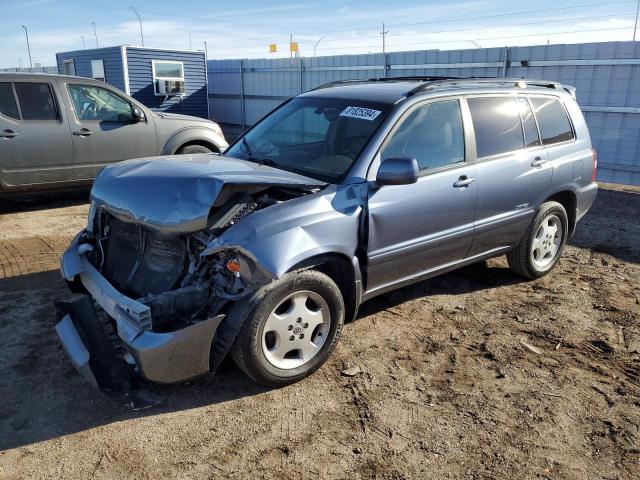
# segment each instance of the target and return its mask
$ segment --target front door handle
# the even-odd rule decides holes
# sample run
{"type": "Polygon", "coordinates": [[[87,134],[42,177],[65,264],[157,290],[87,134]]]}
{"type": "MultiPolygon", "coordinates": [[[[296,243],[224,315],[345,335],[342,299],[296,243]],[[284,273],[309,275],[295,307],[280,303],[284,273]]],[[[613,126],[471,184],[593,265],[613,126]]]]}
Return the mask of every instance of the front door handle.
{"type": "Polygon", "coordinates": [[[469,177],[465,175],[463,175],[459,177],[459,178],[455,183],[454,181],[453,187],[457,188],[461,188],[466,187],[473,183],[475,181],[475,177],[469,177]]]}
{"type": "Polygon", "coordinates": [[[10,139],[15,137],[19,134],[9,129],[5,129],[4,131],[0,132],[0,137],[10,139]]]}
{"type": "Polygon", "coordinates": [[[531,164],[532,167],[540,167],[546,163],[548,161],[545,159],[540,158],[542,157],[535,157],[531,164]]]}
{"type": "Polygon", "coordinates": [[[90,130],[86,128],[83,128],[77,131],[73,131],[73,135],[80,136],[89,136],[93,134],[94,133],[90,130]]]}

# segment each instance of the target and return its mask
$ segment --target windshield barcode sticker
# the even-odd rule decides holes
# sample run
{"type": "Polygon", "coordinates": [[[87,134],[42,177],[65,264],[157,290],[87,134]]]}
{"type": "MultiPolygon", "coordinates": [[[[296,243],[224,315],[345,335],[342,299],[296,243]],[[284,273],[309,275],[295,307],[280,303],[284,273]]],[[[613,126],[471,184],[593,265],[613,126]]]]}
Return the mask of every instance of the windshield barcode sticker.
{"type": "Polygon", "coordinates": [[[349,106],[341,112],[340,116],[349,117],[372,121],[382,112],[380,111],[361,107],[349,106]]]}

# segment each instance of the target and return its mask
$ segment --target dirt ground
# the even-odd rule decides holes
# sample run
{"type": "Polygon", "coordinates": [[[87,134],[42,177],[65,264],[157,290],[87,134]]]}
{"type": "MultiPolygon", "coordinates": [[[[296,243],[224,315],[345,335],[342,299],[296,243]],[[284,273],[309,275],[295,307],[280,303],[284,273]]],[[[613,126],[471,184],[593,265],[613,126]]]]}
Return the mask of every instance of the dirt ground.
{"type": "Polygon", "coordinates": [[[470,478],[627,479],[640,478],[640,188],[604,186],[592,211],[584,218],[556,270],[544,279],[528,282],[510,273],[502,257],[380,297],[364,305],[357,320],[347,325],[333,358],[315,375],[291,387],[270,390],[255,386],[229,361],[216,376],[162,389],[167,401],[157,408],[140,412],[126,410],[89,388],[66,359],[54,333],[53,299],[66,294],[57,271],[58,257],[86,220],[86,194],[3,203],[0,221],[0,478],[299,478],[470,478]],[[361,372],[351,377],[340,374],[347,367],[359,367],[361,372]]]}

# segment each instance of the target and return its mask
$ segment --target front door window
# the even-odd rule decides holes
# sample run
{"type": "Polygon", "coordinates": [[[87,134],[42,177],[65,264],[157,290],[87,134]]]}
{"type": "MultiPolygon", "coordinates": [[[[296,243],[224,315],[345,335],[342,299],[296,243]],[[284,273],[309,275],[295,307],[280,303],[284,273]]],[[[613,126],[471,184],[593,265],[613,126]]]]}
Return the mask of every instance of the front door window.
{"type": "Polygon", "coordinates": [[[114,122],[132,122],[132,106],[128,101],[116,94],[106,89],[90,85],[85,85],[73,84],[68,86],[77,119],[83,121],[114,122]]]}
{"type": "Polygon", "coordinates": [[[406,117],[382,150],[382,159],[401,156],[415,158],[421,171],[430,170],[462,162],[464,161],[464,133],[459,100],[448,100],[423,105],[417,108],[406,117]]]}

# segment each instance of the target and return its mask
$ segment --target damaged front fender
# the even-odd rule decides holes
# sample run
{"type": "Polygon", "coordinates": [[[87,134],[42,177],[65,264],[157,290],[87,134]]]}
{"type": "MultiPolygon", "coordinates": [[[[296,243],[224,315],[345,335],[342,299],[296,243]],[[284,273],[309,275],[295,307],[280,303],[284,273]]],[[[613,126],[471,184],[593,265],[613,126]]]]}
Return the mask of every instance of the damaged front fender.
{"type": "Polygon", "coordinates": [[[366,203],[367,185],[363,183],[350,185],[332,185],[317,193],[292,199],[253,213],[240,222],[213,239],[201,255],[207,256],[230,250],[237,252],[246,259],[248,266],[245,274],[248,280],[252,280],[257,271],[257,279],[277,279],[296,265],[313,256],[336,253],[353,259],[359,244],[359,237],[361,214],[366,203]]]}

